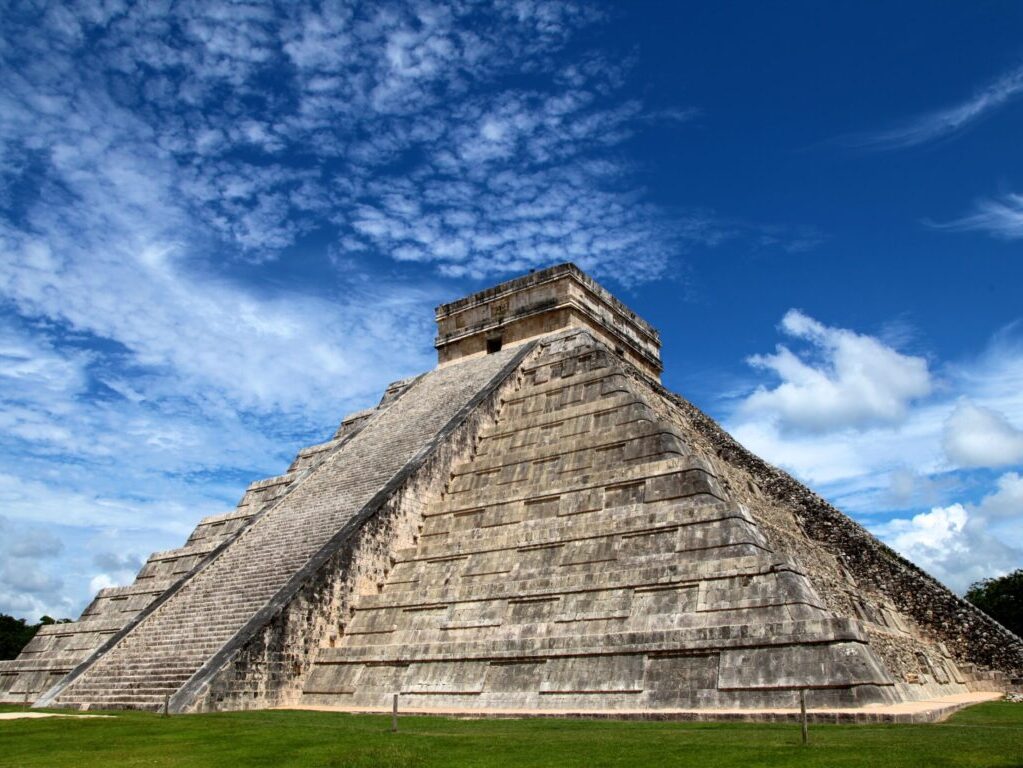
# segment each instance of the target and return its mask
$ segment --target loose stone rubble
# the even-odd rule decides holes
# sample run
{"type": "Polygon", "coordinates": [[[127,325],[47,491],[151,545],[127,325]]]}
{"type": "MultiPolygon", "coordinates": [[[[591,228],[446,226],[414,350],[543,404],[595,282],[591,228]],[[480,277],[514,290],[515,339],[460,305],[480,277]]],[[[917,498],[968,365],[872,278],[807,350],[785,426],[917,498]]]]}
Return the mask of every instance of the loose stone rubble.
{"type": "Polygon", "coordinates": [[[388,708],[395,693],[419,711],[632,714],[772,712],[797,706],[801,689],[812,708],[858,709],[1004,689],[1023,674],[1023,642],[905,560],[792,478],[747,452],[694,406],[661,387],[658,333],[573,265],[558,265],[438,308],[438,369],[391,386],[377,408],[347,417],[331,441],[301,451],[285,475],[252,484],[234,513],[202,520],[184,548],[151,556],[132,586],[102,590],[77,623],[46,627],[16,661],[0,663],[0,699],[52,706],[194,711],[289,706],[388,708]]]}

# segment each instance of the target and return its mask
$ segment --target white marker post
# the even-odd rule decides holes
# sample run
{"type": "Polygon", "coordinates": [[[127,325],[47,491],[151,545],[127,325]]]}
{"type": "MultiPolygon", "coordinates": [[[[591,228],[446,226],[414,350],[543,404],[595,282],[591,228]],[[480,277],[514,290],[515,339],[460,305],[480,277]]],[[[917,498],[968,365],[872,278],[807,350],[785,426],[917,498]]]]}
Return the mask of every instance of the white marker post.
{"type": "Polygon", "coordinates": [[[398,695],[396,692],[393,696],[392,711],[391,733],[398,733],[398,695]]]}

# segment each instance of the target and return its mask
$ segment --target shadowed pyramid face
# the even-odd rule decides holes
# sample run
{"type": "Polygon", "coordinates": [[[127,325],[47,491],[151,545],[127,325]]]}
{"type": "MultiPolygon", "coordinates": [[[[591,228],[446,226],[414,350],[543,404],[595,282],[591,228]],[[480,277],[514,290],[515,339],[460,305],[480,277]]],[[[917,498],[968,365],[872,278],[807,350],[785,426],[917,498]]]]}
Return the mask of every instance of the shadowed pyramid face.
{"type": "Polygon", "coordinates": [[[797,482],[751,455],[690,404],[660,387],[657,332],[572,265],[560,265],[437,308],[439,368],[389,387],[378,406],[346,417],[331,441],[301,450],[286,474],[251,484],[235,512],[202,520],[184,548],[152,555],[132,586],[102,590],[78,622],[44,630],[15,662],[0,662],[3,698],[66,706],[163,707],[178,711],[294,705],[387,708],[397,692],[409,707],[435,711],[636,713],[794,708],[804,688],[811,707],[855,707],[929,699],[1000,685],[999,670],[1018,675],[1023,669],[1023,643],[902,559],[797,482]]]}

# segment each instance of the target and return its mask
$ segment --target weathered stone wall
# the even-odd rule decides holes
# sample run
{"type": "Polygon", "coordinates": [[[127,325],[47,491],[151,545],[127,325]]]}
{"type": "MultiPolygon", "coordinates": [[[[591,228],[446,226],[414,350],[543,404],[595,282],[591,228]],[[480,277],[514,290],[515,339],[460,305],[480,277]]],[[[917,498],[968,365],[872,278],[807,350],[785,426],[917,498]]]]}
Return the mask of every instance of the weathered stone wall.
{"type": "Polygon", "coordinates": [[[425,460],[323,565],[314,571],[298,592],[253,638],[244,644],[196,698],[191,708],[197,711],[261,708],[297,704],[303,685],[321,647],[332,648],[343,637],[358,597],[377,594],[391,569],[398,551],[416,545],[423,522],[423,511],[429,500],[439,497],[450,478],[452,466],[471,455],[481,428],[494,420],[502,399],[519,383],[513,375],[483,397],[460,423],[439,439],[425,460]]]}
{"type": "Polygon", "coordinates": [[[681,397],[636,373],[634,378],[666,402],[684,422],[696,449],[718,463],[724,484],[757,511],[780,550],[794,552],[807,567],[812,581],[830,607],[840,614],[876,613],[863,617],[878,625],[910,624],[911,639],[878,630],[873,644],[893,671],[908,679],[921,675],[943,678],[942,671],[933,672],[935,650],[949,652],[960,665],[974,664],[1015,677],[1023,676],[1023,641],[871,535],[868,531],[789,475],[746,450],[707,415],[681,397]],[[865,605],[853,599],[854,590],[870,598],[865,605]],[[915,653],[926,652],[928,659],[920,659],[915,653]],[[844,580],[856,589],[844,589],[844,580]]]}
{"type": "Polygon", "coordinates": [[[521,386],[507,397],[494,423],[482,431],[475,451],[454,464],[444,494],[430,494],[418,543],[395,551],[396,562],[379,593],[355,594],[353,619],[335,645],[322,647],[303,688],[301,705],[382,708],[399,692],[408,706],[444,711],[503,712],[583,711],[658,712],[696,709],[793,707],[805,688],[812,706],[854,706],[965,692],[963,681],[933,646],[918,643],[908,628],[872,620],[855,584],[831,555],[805,537],[791,511],[765,501],[743,473],[716,457],[675,405],[653,390],[618,355],[586,331],[565,331],[539,341],[542,352],[521,367],[521,386]],[[913,671],[892,675],[900,664],[881,660],[891,646],[898,660],[908,648],[913,671]],[[916,650],[934,661],[915,689],[908,675],[921,673],[916,650]],[[830,602],[818,594],[817,584],[833,593],[830,602]]]}
{"type": "Polygon", "coordinates": [[[284,706],[295,703],[303,681],[321,643],[329,646],[344,632],[350,604],[355,596],[376,591],[377,585],[386,575],[394,548],[411,545],[417,530],[421,506],[415,496],[402,490],[363,525],[350,543],[339,550],[308,581],[288,605],[239,650],[196,699],[192,707],[196,711],[230,710],[284,706]]]}

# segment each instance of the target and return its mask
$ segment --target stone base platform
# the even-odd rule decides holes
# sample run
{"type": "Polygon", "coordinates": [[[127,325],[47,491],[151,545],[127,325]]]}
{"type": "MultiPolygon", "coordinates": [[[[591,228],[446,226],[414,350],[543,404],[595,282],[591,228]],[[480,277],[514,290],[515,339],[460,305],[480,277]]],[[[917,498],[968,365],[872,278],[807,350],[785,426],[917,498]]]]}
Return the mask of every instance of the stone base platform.
{"type": "MultiPolygon", "coordinates": [[[[717,709],[616,710],[612,711],[586,710],[530,710],[496,709],[483,711],[463,709],[440,709],[404,707],[399,699],[399,716],[440,716],[460,718],[557,718],[709,722],[720,721],[747,722],[799,722],[800,715],[799,709],[717,709]]],[[[904,724],[941,722],[959,710],[972,705],[1003,698],[1003,692],[972,692],[927,700],[885,705],[870,705],[854,709],[808,709],[808,722],[816,724],[898,723],[904,724]]],[[[280,709],[319,711],[333,711],[354,714],[391,714],[390,709],[367,707],[338,707],[298,705],[280,709]]]]}
{"type": "Polygon", "coordinates": [[[115,716],[113,715],[85,714],[68,714],[45,712],[19,711],[7,712],[0,713],[0,720],[17,720],[21,719],[58,718],[110,718],[115,716]]]}

